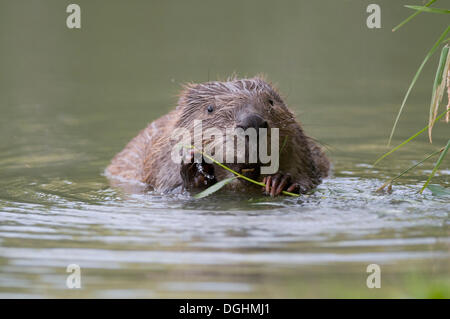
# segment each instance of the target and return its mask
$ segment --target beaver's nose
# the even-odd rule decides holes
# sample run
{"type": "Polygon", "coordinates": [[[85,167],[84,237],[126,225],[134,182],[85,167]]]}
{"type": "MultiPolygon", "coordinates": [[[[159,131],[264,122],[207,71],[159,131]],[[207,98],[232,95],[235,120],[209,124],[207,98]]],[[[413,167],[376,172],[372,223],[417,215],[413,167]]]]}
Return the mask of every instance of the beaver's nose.
{"type": "Polygon", "coordinates": [[[263,118],[258,115],[254,114],[253,114],[246,116],[236,124],[236,126],[245,130],[249,128],[253,128],[257,129],[262,128],[268,128],[268,123],[263,118]]]}

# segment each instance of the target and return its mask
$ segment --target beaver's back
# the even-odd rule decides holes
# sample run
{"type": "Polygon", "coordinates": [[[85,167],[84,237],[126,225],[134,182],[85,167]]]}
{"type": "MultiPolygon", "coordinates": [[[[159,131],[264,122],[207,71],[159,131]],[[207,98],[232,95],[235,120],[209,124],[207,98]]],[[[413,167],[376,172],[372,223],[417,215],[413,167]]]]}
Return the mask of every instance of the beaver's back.
{"type": "Polygon", "coordinates": [[[124,149],[113,158],[110,165],[106,168],[106,173],[112,177],[128,180],[132,180],[147,183],[148,181],[148,167],[153,165],[151,163],[155,155],[161,152],[161,147],[165,146],[167,138],[176,120],[176,115],[174,111],[152,122],[127,144],[124,149]]]}

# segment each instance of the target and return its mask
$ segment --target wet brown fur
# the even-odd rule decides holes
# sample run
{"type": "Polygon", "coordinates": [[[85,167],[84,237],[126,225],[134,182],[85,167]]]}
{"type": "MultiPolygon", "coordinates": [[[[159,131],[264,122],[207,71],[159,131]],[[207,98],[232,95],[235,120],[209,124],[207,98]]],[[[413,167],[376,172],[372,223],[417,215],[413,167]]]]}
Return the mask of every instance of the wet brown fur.
{"type": "MultiPolygon", "coordinates": [[[[164,192],[180,189],[183,183],[180,173],[180,165],[173,162],[170,156],[174,143],[171,139],[171,133],[178,127],[186,128],[192,132],[194,119],[202,119],[203,130],[214,127],[225,130],[230,127],[235,127],[236,123],[240,117],[250,112],[255,113],[262,117],[268,122],[269,128],[279,128],[280,146],[287,136],[287,142],[280,155],[279,171],[284,174],[290,174],[293,182],[298,183],[304,192],[317,186],[328,173],[330,165],[326,156],[319,145],[306,135],[292,113],[287,107],[277,91],[261,77],[256,77],[249,79],[233,79],[223,82],[209,82],[201,84],[187,84],[182,91],[176,109],[151,123],[129,142],[125,148],[113,158],[112,162],[107,168],[107,175],[128,180],[137,180],[150,186],[157,191],[164,192]],[[206,111],[209,105],[214,106],[214,111],[211,115],[206,111]]],[[[232,189],[244,189],[255,186],[239,179],[227,186],[232,189]]],[[[219,181],[233,174],[217,166],[215,175],[219,181]]]]}

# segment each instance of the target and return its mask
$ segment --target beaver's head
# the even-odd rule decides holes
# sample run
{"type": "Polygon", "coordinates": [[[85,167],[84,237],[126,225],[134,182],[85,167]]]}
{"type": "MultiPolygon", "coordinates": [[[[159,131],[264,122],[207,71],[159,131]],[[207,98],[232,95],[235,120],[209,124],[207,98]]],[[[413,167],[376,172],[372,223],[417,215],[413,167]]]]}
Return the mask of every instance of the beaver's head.
{"type": "MultiPolygon", "coordinates": [[[[279,128],[280,145],[289,132],[288,127],[295,122],[294,116],[286,106],[276,89],[269,83],[259,77],[248,79],[234,79],[224,82],[217,81],[200,84],[188,84],[182,93],[177,108],[179,115],[176,127],[185,128],[194,136],[194,123],[201,123],[203,132],[208,129],[218,129],[225,135],[227,130],[239,128],[243,129],[254,128],[258,132],[260,128],[266,128],[269,135],[272,128],[279,128]]],[[[244,163],[238,161],[240,154],[235,154],[235,163],[231,163],[227,160],[226,165],[231,168],[252,178],[258,178],[260,174],[260,163],[252,164],[248,162],[248,154],[244,155],[244,163]]],[[[215,177],[219,180],[230,176],[230,172],[215,168],[215,177]]],[[[214,138],[201,136],[203,147],[216,142],[214,138]]]]}

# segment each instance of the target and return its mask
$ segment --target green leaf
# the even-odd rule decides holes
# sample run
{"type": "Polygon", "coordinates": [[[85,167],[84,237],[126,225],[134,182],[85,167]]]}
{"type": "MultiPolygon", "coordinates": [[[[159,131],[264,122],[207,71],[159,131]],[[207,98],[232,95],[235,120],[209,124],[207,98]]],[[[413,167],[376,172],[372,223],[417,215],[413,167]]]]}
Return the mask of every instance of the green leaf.
{"type": "Polygon", "coordinates": [[[434,123],[434,119],[436,118],[439,105],[442,100],[445,91],[447,74],[450,66],[450,59],[449,46],[445,45],[442,49],[438,67],[436,72],[435,79],[433,86],[432,97],[430,105],[429,118],[429,125],[428,132],[430,143],[432,142],[432,131],[434,123]]]}
{"type": "Polygon", "coordinates": [[[214,184],[203,191],[193,196],[194,198],[198,199],[206,197],[221,189],[223,187],[238,177],[232,177],[223,180],[214,184]]]}
{"type": "Polygon", "coordinates": [[[422,12],[434,13],[443,14],[450,14],[450,10],[437,8],[429,8],[424,6],[406,5],[405,6],[405,7],[422,12]]]}
{"type": "Polygon", "coordinates": [[[431,191],[434,196],[449,196],[450,194],[450,189],[437,185],[428,185],[428,189],[431,191]]]}
{"type": "MultiPolygon", "coordinates": [[[[391,30],[394,32],[397,30],[412,19],[416,16],[422,12],[422,10],[418,11],[409,16],[408,18],[403,21],[398,25],[391,30]]],[[[438,0],[432,0],[425,4],[425,7],[428,7],[432,4],[438,0]]]]}
{"type": "Polygon", "coordinates": [[[427,54],[415,75],[412,81],[402,102],[402,104],[400,108],[396,118],[389,138],[388,145],[390,145],[392,138],[399,120],[401,114],[406,103],[406,101],[422,70],[424,66],[429,59],[437,49],[442,42],[444,41],[445,37],[450,31],[450,26],[448,26],[444,32],[441,35],[437,41],[427,54]]]}
{"type": "MultiPolygon", "coordinates": [[[[428,125],[407,139],[397,146],[392,149],[381,156],[374,162],[373,166],[375,166],[382,160],[386,157],[399,149],[414,139],[427,130],[429,126],[428,125]]],[[[450,110],[446,110],[438,116],[436,118],[433,123],[437,122],[439,120],[450,111],[450,110]]]]}
{"type": "Polygon", "coordinates": [[[439,168],[443,161],[450,147],[450,140],[448,140],[446,147],[445,147],[440,156],[431,173],[426,182],[420,191],[420,193],[423,193],[424,189],[427,187],[431,180],[434,176],[436,172],[439,168]]]}

